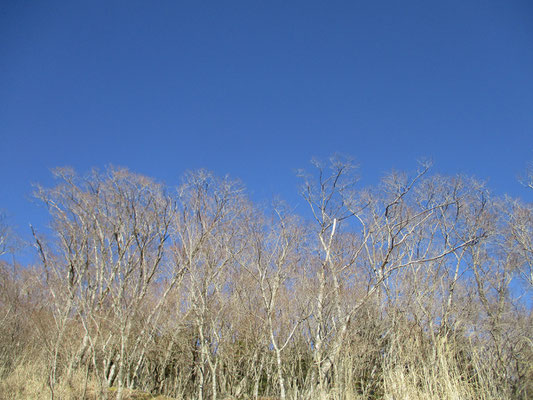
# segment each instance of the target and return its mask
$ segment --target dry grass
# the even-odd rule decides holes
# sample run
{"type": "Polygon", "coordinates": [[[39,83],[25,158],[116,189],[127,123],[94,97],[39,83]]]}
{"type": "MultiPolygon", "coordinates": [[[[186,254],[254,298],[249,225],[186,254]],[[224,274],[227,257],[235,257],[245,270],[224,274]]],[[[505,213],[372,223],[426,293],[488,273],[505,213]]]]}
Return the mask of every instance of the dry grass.
{"type": "MultiPolygon", "coordinates": [[[[444,353],[440,353],[437,359],[437,363],[433,365],[426,363],[415,368],[406,369],[404,365],[389,365],[384,372],[384,392],[381,398],[385,400],[400,400],[404,399],[415,400],[455,400],[478,399],[483,400],[502,399],[501,395],[494,391],[488,382],[482,382],[483,387],[476,386],[464,380],[444,353]]],[[[0,383],[0,398],[16,400],[37,399],[45,399],[50,398],[50,390],[43,378],[45,373],[40,366],[21,366],[0,383]]],[[[64,400],[96,400],[101,398],[94,389],[94,385],[90,382],[84,395],[83,386],[83,378],[77,374],[69,384],[59,384],[54,391],[54,398],[64,400]]],[[[125,389],[123,400],[171,400],[173,398],[161,395],[155,396],[141,391],[125,389]]],[[[311,400],[326,399],[337,400],[357,400],[370,399],[370,397],[356,394],[352,392],[343,394],[332,391],[324,396],[314,396],[311,400]]],[[[114,400],[116,393],[116,388],[110,388],[107,397],[114,400]]],[[[288,396],[294,400],[301,400],[296,396],[288,396]]],[[[275,396],[261,399],[275,400],[275,396]]]]}
{"type": "MultiPolygon", "coordinates": [[[[490,400],[512,398],[511,394],[506,392],[491,379],[490,374],[484,372],[483,360],[479,357],[474,357],[471,361],[473,369],[477,371],[474,377],[465,377],[465,369],[458,364],[453,344],[441,339],[432,347],[413,338],[407,339],[403,336],[396,339],[388,353],[384,358],[380,376],[375,377],[382,381],[380,394],[361,393],[348,385],[343,394],[334,389],[320,396],[315,390],[313,395],[309,395],[311,388],[300,388],[296,390],[288,390],[288,399],[293,400],[307,399],[312,400],[404,400],[490,400]]],[[[51,392],[46,380],[48,373],[47,363],[43,360],[30,362],[26,359],[24,364],[20,364],[0,382],[0,399],[24,400],[29,399],[51,399],[51,392]]],[[[70,381],[63,380],[54,387],[54,399],[69,400],[81,400],[114,399],[116,395],[116,388],[110,388],[105,396],[99,395],[97,382],[90,378],[87,382],[85,372],[81,369],[74,373],[70,381]]],[[[155,396],[143,391],[124,389],[123,400],[172,400],[173,398],[161,395],[155,396]]],[[[259,397],[263,400],[277,400],[277,397],[259,397]]],[[[220,400],[230,399],[221,395],[220,400]]],[[[248,397],[242,397],[234,400],[240,400],[248,397]]]]}
{"type": "Polygon", "coordinates": [[[49,397],[50,393],[43,377],[47,375],[46,369],[40,363],[30,364],[28,363],[24,365],[19,365],[5,378],[0,383],[0,398],[3,399],[21,400],[32,399],[39,399],[49,397]]]}
{"type": "Polygon", "coordinates": [[[384,399],[391,400],[405,399],[414,400],[438,399],[443,400],[489,400],[502,398],[501,388],[497,388],[496,383],[479,375],[474,379],[465,376],[458,366],[451,345],[441,338],[433,350],[432,354],[428,354],[424,357],[424,352],[417,348],[415,343],[409,343],[409,346],[402,346],[398,348],[398,352],[393,359],[387,360],[384,370],[384,399]]]}
{"type": "MultiPolygon", "coordinates": [[[[50,388],[44,378],[47,374],[47,368],[37,363],[32,365],[20,365],[10,374],[0,382],[0,399],[5,400],[20,400],[51,399],[51,394],[50,388]]],[[[104,400],[98,395],[98,391],[94,389],[97,385],[91,381],[86,384],[84,374],[80,371],[73,376],[70,382],[62,382],[54,388],[54,399],[67,400],[104,400]]],[[[148,393],[137,390],[124,389],[123,396],[123,400],[173,400],[171,397],[160,395],[155,396],[148,393]]],[[[107,399],[114,399],[116,396],[116,388],[110,388],[107,395],[107,399]]]]}

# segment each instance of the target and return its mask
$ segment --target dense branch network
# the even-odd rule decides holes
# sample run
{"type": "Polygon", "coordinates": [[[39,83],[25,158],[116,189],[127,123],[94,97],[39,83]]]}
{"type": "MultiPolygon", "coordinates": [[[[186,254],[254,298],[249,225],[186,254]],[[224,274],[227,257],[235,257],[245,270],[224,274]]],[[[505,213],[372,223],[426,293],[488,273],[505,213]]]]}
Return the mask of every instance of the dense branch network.
{"type": "MultiPolygon", "coordinates": [[[[72,397],[125,398],[133,389],[180,398],[208,399],[277,397],[281,399],[418,398],[526,398],[532,394],[532,320],[529,299],[533,285],[533,205],[516,199],[493,197],[484,185],[470,178],[432,175],[427,162],[411,175],[394,171],[373,188],[359,188],[357,171],[351,161],[334,156],[329,163],[314,162],[313,172],[300,172],[303,198],[309,206],[310,220],[294,214],[288,206],[279,202],[269,207],[259,207],[249,200],[241,183],[203,170],[188,173],[175,190],[122,168],[80,176],[70,169],[56,169],[57,186],[37,189],[36,194],[51,214],[51,235],[32,228],[40,263],[31,268],[33,279],[24,281],[2,264],[1,332],[0,336],[4,377],[25,361],[17,357],[26,351],[42,361],[44,381],[51,397],[67,398],[75,382],[84,381],[72,397]],[[24,310],[39,322],[27,330],[14,310],[24,310]],[[10,351],[10,336],[15,330],[21,333],[21,351],[10,351]],[[33,339],[43,343],[42,349],[31,345],[33,339]]],[[[0,227],[0,252],[6,251],[8,229],[5,224],[0,227]]]]}

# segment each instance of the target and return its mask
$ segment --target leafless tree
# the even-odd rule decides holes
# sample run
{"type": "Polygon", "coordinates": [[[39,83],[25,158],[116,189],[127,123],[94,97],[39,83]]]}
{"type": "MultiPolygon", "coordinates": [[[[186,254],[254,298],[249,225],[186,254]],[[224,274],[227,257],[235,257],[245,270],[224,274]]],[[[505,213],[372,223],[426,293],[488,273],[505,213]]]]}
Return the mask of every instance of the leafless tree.
{"type": "Polygon", "coordinates": [[[239,253],[244,243],[240,225],[240,216],[248,210],[241,185],[229,179],[218,179],[208,172],[201,170],[188,174],[183,185],[179,188],[178,197],[180,210],[175,219],[177,242],[175,259],[187,272],[187,286],[188,290],[187,305],[197,336],[196,343],[198,354],[195,367],[198,378],[197,387],[198,400],[203,400],[205,396],[205,386],[208,376],[208,367],[211,383],[211,399],[216,400],[218,391],[217,373],[219,365],[219,354],[224,344],[222,336],[223,330],[222,324],[226,316],[226,303],[231,291],[230,278],[235,255],[239,253]]]}
{"type": "Polygon", "coordinates": [[[308,202],[318,226],[317,234],[319,246],[320,268],[317,272],[318,284],[315,309],[316,325],[313,339],[315,364],[318,368],[319,391],[324,392],[330,369],[336,364],[349,326],[355,315],[372,296],[377,296],[381,304],[390,293],[392,281],[403,269],[416,268],[438,262],[448,255],[474,243],[477,237],[465,237],[453,242],[449,241],[439,246],[436,241],[440,238],[431,222],[453,200],[446,198],[436,199],[428,192],[426,201],[416,201],[416,189],[428,171],[429,165],[422,165],[413,178],[397,173],[390,174],[384,181],[380,193],[363,191],[359,194],[354,191],[356,181],[351,163],[336,158],[331,161],[328,174],[325,168],[318,164],[317,179],[314,183],[307,179],[304,186],[304,195],[308,202]],[[348,303],[342,301],[343,276],[358,276],[360,268],[367,270],[367,288],[356,301],[348,303]],[[342,240],[343,236],[351,237],[350,241],[342,240]],[[328,304],[331,310],[325,309],[328,304]]]}
{"type": "Polygon", "coordinates": [[[20,238],[15,232],[12,226],[9,224],[7,215],[0,211],[0,256],[10,253],[12,254],[16,252],[22,248],[24,244],[20,238]]]}
{"type": "MultiPolygon", "coordinates": [[[[66,323],[73,311],[77,314],[85,332],[79,349],[70,366],[74,365],[84,357],[88,346],[91,350],[93,367],[109,386],[117,378],[117,399],[121,399],[125,383],[131,339],[132,323],[139,312],[150,288],[159,277],[175,205],[164,194],[162,186],[145,177],[133,174],[124,169],[111,169],[103,174],[94,171],[86,178],[80,178],[72,170],[60,169],[54,173],[61,183],[53,189],[38,188],[36,196],[47,205],[52,216],[52,226],[57,236],[57,245],[47,245],[35,234],[36,240],[47,275],[58,286],[57,290],[50,286],[59,311],[61,324],[58,343],[62,338],[66,323]]],[[[169,283],[167,290],[179,279],[179,274],[167,276],[169,283]]],[[[52,382],[56,381],[57,365],[53,365],[52,382]]],[[[153,316],[153,312],[148,318],[148,323],[153,316]]]]}
{"type": "Polygon", "coordinates": [[[294,314],[294,310],[288,305],[291,301],[288,295],[298,279],[300,257],[303,235],[298,221],[286,215],[282,207],[276,207],[274,221],[267,223],[266,218],[262,218],[258,212],[254,213],[253,220],[249,220],[247,234],[250,241],[250,252],[246,255],[250,257],[241,261],[242,268],[253,277],[262,300],[260,308],[256,312],[263,316],[263,321],[266,326],[267,341],[275,353],[280,399],[286,399],[286,388],[283,368],[282,353],[290,343],[297,329],[306,317],[300,313],[294,314]]]}
{"type": "Polygon", "coordinates": [[[530,162],[527,167],[525,176],[522,180],[523,184],[527,187],[531,189],[533,189],[533,162],[530,162]]]}
{"type": "MultiPolygon", "coordinates": [[[[41,382],[32,397],[46,397],[41,385],[46,380],[51,398],[127,397],[141,391],[187,399],[254,398],[308,399],[327,398],[502,398],[525,399],[531,397],[533,348],[531,306],[533,243],[533,208],[527,201],[492,194],[483,182],[464,176],[433,175],[427,162],[411,173],[389,172],[377,186],[361,187],[354,164],[348,159],[335,156],[326,163],[315,162],[311,174],[301,172],[303,197],[310,208],[303,218],[281,202],[259,207],[251,202],[240,182],[202,170],[187,173],[175,192],[145,176],[114,168],[81,176],[66,168],[54,171],[58,183],[50,188],[37,187],[36,194],[50,212],[50,230],[32,229],[40,263],[11,271],[6,261],[0,260],[0,355],[0,398],[24,391],[11,389],[30,356],[48,368],[48,375],[36,368],[30,370],[41,382]]],[[[0,233],[3,253],[8,234],[5,228],[0,233]]]]}

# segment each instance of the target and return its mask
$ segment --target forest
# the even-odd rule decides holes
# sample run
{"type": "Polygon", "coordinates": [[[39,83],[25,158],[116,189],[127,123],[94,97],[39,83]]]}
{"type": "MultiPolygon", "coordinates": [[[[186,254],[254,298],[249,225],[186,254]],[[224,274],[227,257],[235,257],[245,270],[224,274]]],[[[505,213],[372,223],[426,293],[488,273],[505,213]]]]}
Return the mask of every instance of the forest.
{"type": "MultiPolygon", "coordinates": [[[[531,399],[533,395],[533,203],[517,198],[493,194],[484,182],[467,176],[442,176],[422,162],[411,172],[392,171],[371,187],[361,186],[358,169],[346,158],[334,157],[299,171],[301,202],[298,212],[280,199],[266,204],[254,204],[241,181],[202,170],[187,172],[174,187],[118,167],[79,174],[67,167],[54,170],[55,184],[50,187],[35,186],[34,197],[49,215],[48,226],[31,226],[34,261],[25,265],[13,260],[15,232],[5,218],[0,229],[0,385],[1,399],[295,399],[531,399]]],[[[524,199],[533,194],[533,173],[526,174],[523,184],[524,199]]]]}

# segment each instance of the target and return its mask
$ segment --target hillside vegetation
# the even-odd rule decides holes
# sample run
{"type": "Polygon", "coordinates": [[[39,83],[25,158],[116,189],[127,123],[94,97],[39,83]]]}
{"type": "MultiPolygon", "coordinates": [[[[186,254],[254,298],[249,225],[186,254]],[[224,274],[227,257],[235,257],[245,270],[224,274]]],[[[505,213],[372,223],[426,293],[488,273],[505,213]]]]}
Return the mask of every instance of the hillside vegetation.
{"type": "MultiPolygon", "coordinates": [[[[51,227],[32,227],[38,262],[34,265],[14,265],[5,255],[0,264],[0,398],[5,399],[244,399],[529,399],[533,397],[533,326],[532,322],[533,254],[533,205],[514,198],[493,196],[483,184],[471,178],[439,176],[422,164],[414,174],[390,173],[376,187],[359,187],[354,167],[347,161],[332,159],[327,165],[315,164],[311,172],[300,171],[302,202],[299,215],[281,201],[265,207],[251,203],[241,183],[203,171],[187,173],[178,188],[168,188],[150,178],[117,168],[80,176],[70,169],[56,169],[57,186],[36,188],[35,197],[48,209],[51,227]]],[[[8,228],[1,230],[0,251],[7,252],[8,228]]]]}

